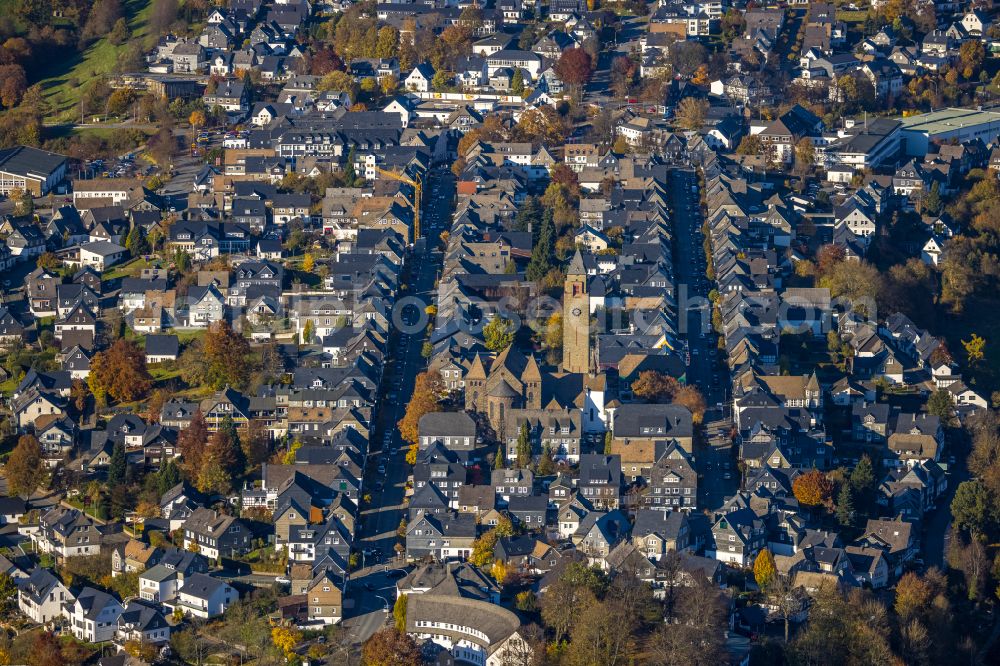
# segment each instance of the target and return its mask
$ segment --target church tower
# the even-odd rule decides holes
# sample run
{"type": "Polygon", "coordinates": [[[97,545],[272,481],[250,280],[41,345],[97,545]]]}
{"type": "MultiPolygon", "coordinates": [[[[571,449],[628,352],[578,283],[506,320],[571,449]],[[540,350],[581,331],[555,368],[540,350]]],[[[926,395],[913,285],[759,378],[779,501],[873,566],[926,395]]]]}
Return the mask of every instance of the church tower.
{"type": "Polygon", "coordinates": [[[590,307],[586,271],[581,253],[578,249],[569,265],[564,286],[563,309],[563,368],[565,372],[587,374],[590,369],[590,343],[589,338],[590,316],[590,307]]]}

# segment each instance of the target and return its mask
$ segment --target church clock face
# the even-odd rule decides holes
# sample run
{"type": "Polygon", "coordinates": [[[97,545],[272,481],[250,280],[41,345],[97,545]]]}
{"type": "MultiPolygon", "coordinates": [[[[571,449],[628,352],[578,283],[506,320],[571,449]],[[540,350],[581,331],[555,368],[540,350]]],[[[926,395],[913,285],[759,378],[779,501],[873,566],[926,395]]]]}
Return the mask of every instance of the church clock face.
{"type": "Polygon", "coordinates": [[[580,316],[582,312],[580,308],[573,308],[571,313],[575,316],[580,316]]]}

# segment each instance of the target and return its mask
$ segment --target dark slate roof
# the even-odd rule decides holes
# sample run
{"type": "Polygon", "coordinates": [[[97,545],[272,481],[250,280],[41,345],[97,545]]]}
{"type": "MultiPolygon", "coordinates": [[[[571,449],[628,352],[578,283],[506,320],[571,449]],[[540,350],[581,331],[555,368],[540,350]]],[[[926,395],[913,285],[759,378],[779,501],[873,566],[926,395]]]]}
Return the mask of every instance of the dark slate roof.
{"type": "Polygon", "coordinates": [[[168,334],[160,335],[147,335],[145,339],[145,352],[147,356],[166,356],[171,355],[176,356],[179,352],[179,343],[176,335],[168,334]]]}
{"type": "Polygon", "coordinates": [[[636,513],[635,520],[632,532],[634,538],[654,533],[666,538],[676,538],[680,530],[686,521],[687,516],[684,512],[672,511],[666,511],[655,509],[639,509],[636,513]]]}
{"type": "Polygon", "coordinates": [[[420,420],[418,429],[421,436],[445,436],[452,437],[465,436],[474,437],[476,433],[476,426],[474,420],[464,412],[438,412],[425,414],[420,420]]]}
{"type": "Polygon", "coordinates": [[[20,146],[0,151],[0,170],[19,174],[46,177],[66,162],[66,157],[58,154],[26,146],[20,146]]]}
{"type": "Polygon", "coordinates": [[[693,437],[692,417],[690,411],[683,406],[670,404],[627,404],[621,406],[616,414],[614,431],[616,437],[634,437],[639,438],[662,437],[693,437]]]}
{"type": "Polygon", "coordinates": [[[214,594],[216,590],[227,584],[225,581],[200,573],[196,573],[186,578],[182,589],[184,593],[203,599],[208,599],[214,594]]]}

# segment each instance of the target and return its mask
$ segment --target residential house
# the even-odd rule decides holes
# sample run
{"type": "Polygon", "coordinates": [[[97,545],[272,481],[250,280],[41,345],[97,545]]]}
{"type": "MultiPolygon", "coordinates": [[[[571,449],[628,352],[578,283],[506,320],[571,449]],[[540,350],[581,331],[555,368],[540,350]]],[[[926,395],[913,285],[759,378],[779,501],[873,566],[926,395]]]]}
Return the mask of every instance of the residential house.
{"type": "Polygon", "coordinates": [[[431,90],[431,84],[435,73],[433,67],[427,62],[416,65],[403,81],[404,89],[416,92],[427,92],[431,90]]]}
{"type": "Polygon", "coordinates": [[[630,525],[626,516],[620,511],[616,509],[609,512],[595,511],[588,514],[582,519],[579,526],[572,537],[572,541],[580,552],[587,556],[592,564],[599,564],[603,567],[605,559],[618,543],[628,537],[630,525]]]}
{"type": "Polygon", "coordinates": [[[748,498],[744,495],[737,495],[713,524],[710,543],[706,547],[706,555],[725,562],[745,567],[753,563],[758,553],[767,543],[767,534],[765,522],[746,504],[748,498]]]}
{"type": "Polygon", "coordinates": [[[598,509],[609,510],[617,509],[620,505],[623,486],[622,475],[621,457],[617,455],[585,454],[580,457],[580,474],[578,482],[578,490],[581,497],[598,509]]]}
{"type": "Polygon", "coordinates": [[[821,120],[813,114],[799,105],[795,105],[788,111],[757,132],[751,133],[758,133],[766,148],[773,151],[775,159],[782,162],[789,162],[794,154],[794,147],[802,138],[814,136],[818,136],[822,126],[821,120]]]}
{"type": "Polygon", "coordinates": [[[239,600],[239,596],[236,590],[227,583],[219,579],[200,573],[195,573],[188,577],[178,592],[176,599],[166,605],[180,610],[184,614],[203,619],[209,619],[221,615],[231,606],[239,600]]]}
{"type": "Polygon", "coordinates": [[[976,9],[966,13],[961,20],[961,25],[967,34],[974,37],[983,37],[991,27],[992,23],[988,15],[981,10],[976,9]]]}
{"type": "Polygon", "coordinates": [[[25,331],[24,325],[20,322],[18,318],[5,307],[0,306],[0,348],[8,347],[24,339],[25,331]]]}
{"type": "Polygon", "coordinates": [[[104,271],[126,259],[128,255],[128,249],[109,241],[97,241],[84,244],[79,247],[79,263],[83,266],[90,266],[100,271],[104,271]]]}
{"type": "Polygon", "coordinates": [[[467,414],[463,412],[439,412],[423,415],[418,425],[418,437],[420,450],[427,449],[435,442],[439,442],[447,449],[454,452],[469,451],[477,447],[477,437],[475,421],[467,414]]]}
{"type": "MultiPolygon", "coordinates": [[[[179,529],[195,510],[203,506],[205,502],[205,497],[186,482],[181,482],[169,490],[160,498],[159,507],[161,518],[168,521],[170,532],[179,529]]],[[[171,405],[167,404],[161,416],[161,425],[178,428],[187,427],[197,408],[197,404],[190,407],[190,412],[186,412],[183,405],[171,405]],[[187,418],[182,421],[166,422],[165,417],[169,414],[175,419],[181,419],[180,414],[187,414],[187,418]]]]}
{"type": "Polygon", "coordinates": [[[76,509],[58,506],[41,515],[38,531],[31,535],[32,542],[38,552],[55,554],[60,560],[67,557],[97,555],[100,551],[102,536],[97,524],[90,516],[76,509]]]}
{"type": "Polygon", "coordinates": [[[56,336],[60,337],[65,333],[69,331],[84,331],[92,334],[96,334],[97,326],[97,320],[94,314],[86,304],[80,302],[73,307],[64,317],[56,321],[54,327],[56,336]]]}
{"type": "Polygon", "coordinates": [[[683,448],[671,443],[651,468],[646,479],[648,486],[642,500],[642,505],[648,509],[673,510],[681,509],[693,510],[697,504],[698,476],[691,457],[683,448]]]}
{"type": "Polygon", "coordinates": [[[123,643],[132,641],[145,645],[163,646],[169,642],[171,627],[161,611],[153,605],[142,600],[132,599],[124,608],[118,619],[116,629],[116,637],[118,641],[123,643]]]}
{"type": "Polygon", "coordinates": [[[899,413],[896,418],[894,430],[887,440],[887,448],[884,463],[890,466],[912,466],[920,462],[939,461],[944,444],[944,432],[939,417],[926,413],[899,413]]]}
{"type": "Polygon", "coordinates": [[[691,544],[690,526],[687,514],[683,512],[657,510],[653,509],[639,509],[636,513],[631,535],[632,541],[647,559],[656,561],[662,558],[669,552],[687,551],[691,544]]]}
{"type": "MultiPolygon", "coordinates": [[[[39,256],[45,252],[46,246],[45,238],[41,230],[33,224],[15,224],[3,242],[11,254],[18,261],[22,261],[39,256]]],[[[0,185],[1,191],[4,185],[0,185]]]]}
{"type": "Polygon", "coordinates": [[[115,636],[119,619],[124,609],[120,602],[108,593],[89,587],[84,587],[71,605],[67,605],[67,617],[72,633],[77,639],[89,643],[101,643],[112,640],[115,636]]]}
{"type": "Polygon", "coordinates": [[[154,364],[177,360],[179,353],[179,343],[176,335],[147,335],[145,338],[145,350],[146,362],[150,364],[154,364]]]}
{"type": "Polygon", "coordinates": [[[613,438],[611,452],[621,457],[622,473],[633,481],[647,477],[649,470],[658,457],[658,449],[662,450],[670,444],[675,444],[688,453],[693,451],[693,424],[691,412],[683,406],[672,404],[624,404],[615,411],[612,421],[613,438]]]}
{"type": "Polygon", "coordinates": [[[34,569],[29,577],[18,586],[18,608],[28,619],[37,624],[46,625],[62,617],[64,605],[73,600],[72,594],[50,570],[38,567],[34,569]]]}
{"type": "Polygon", "coordinates": [[[225,312],[225,300],[214,283],[207,286],[193,286],[189,288],[187,301],[188,305],[188,314],[186,323],[189,328],[206,328],[215,322],[222,320],[225,312]]]}
{"type": "Polygon", "coordinates": [[[223,557],[232,557],[246,553],[251,549],[252,535],[248,525],[238,518],[219,513],[213,509],[199,508],[193,511],[191,515],[183,524],[184,536],[184,547],[188,549],[197,548],[197,552],[212,560],[218,560],[223,557]]]}
{"type": "Polygon", "coordinates": [[[500,503],[509,502],[512,497],[526,497],[534,494],[534,476],[530,469],[500,468],[491,470],[491,484],[500,503]]]}
{"type": "Polygon", "coordinates": [[[406,557],[411,560],[429,556],[442,561],[451,558],[467,559],[472,551],[472,546],[478,533],[474,515],[462,513],[425,514],[408,523],[406,534],[406,557]]]}
{"type": "Polygon", "coordinates": [[[167,602],[175,598],[179,589],[183,586],[187,577],[197,573],[208,573],[208,562],[202,555],[188,551],[176,549],[171,549],[163,553],[159,563],[139,574],[139,597],[144,600],[159,603],[167,602]]]}
{"type": "Polygon", "coordinates": [[[527,530],[539,530],[543,529],[547,521],[548,499],[543,496],[530,496],[526,497],[510,497],[507,509],[513,519],[527,530]]]}
{"type": "Polygon", "coordinates": [[[238,79],[228,79],[216,85],[214,92],[206,92],[202,99],[207,108],[211,109],[217,106],[229,112],[242,113],[249,111],[249,103],[250,97],[242,81],[238,79]]]}
{"type": "Polygon", "coordinates": [[[310,621],[330,625],[339,623],[343,615],[343,583],[338,576],[327,570],[323,570],[309,584],[305,592],[308,605],[308,617],[310,621]]]}
{"type": "Polygon", "coordinates": [[[113,577],[123,573],[140,572],[155,565],[163,554],[161,550],[136,539],[132,539],[123,545],[114,549],[112,552],[111,571],[113,577]]]}
{"type": "Polygon", "coordinates": [[[865,527],[864,533],[856,544],[865,545],[883,550],[888,564],[891,577],[897,577],[902,574],[907,563],[914,559],[918,552],[918,537],[911,522],[895,519],[869,519],[865,527]]]}
{"type": "Polygon", "coordinates": [[[889,570],[888,561],[883,549],[862,545],[849,545],[845,549],[854,578],[862,585],[867,585],[876,590],[884,588],[889,582],[889,570]]]}
{"type": "Polygon", "coordinates": [[[0,525],[18,524],[27,511],[27,506],[25,501],[18,497],[0,497],[0,525]]]}

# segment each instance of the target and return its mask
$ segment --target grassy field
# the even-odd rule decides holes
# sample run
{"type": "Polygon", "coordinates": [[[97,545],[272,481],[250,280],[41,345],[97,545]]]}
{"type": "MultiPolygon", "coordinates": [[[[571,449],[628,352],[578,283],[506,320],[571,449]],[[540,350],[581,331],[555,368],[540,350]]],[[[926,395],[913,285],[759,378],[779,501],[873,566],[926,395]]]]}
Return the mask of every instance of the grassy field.
{"type": "Polygon", "coordinates": [[[0,384],[0,397],[10,397],[19,384],[19,378],[15,375],[0,384]]]}
{"type": "Polygon", "coordinates": [[[161,363],[148,365],[148,369],[152,378],[159,386],[170,380],[180,377],[181,371],[176,365],[176,363],[161,363]]]}
{"type": "Polygon", "coordinates": [[[966,382],[989,401],[992,392],[1000,389],[1000,298],[990,298],[981,297],[969,299],[964,313],[959,317],[949,317],[947,326],[937,333],[943,334],[953,355],[964,365],[964,351],[961,340],[970,340],[972,332],[986,339],[985,359],[972,368],[962,367],[963,374],[967,377],[966,382]]]}
{"type": "MultiPolygon", "coordinates": [[[[50,125],[46,127],[46,139],[53,139],[65,137],[67,138],[93,136],[105,140],[110,140],[123,130],[119,128],[111,127],[82,127],[76,126],[71,123],[57,125],[50,125]]],[[[138,129],[148,136],[152,133],[150,130],[139,127],[135,129],[138,129]]]]}
{"type": "Polygon", "coordinates": [[[148,261],[141,257],[139,257],[124,263],[113,267],[102,275],[102,280],[107,281],[127,277],[135,277],[141,274],[142,269],[154,267],[158,267],[160,262],[156,260],[148,261]]]}
{"type": "MultiPolygon", "coordinates": [[[[41,82],[52,111],[49,120],[67,122],[79,119],[78,105],[82,88],[91,79],[113,72],[119,55],[126,46],[115,46],[106,38],[94,43],[83,52],[71,58],[52,63],[48,73],[41,82]]],[[[130,41],[143,42],[147,35],[147,25],[152,6],[152,0],[125,0],[123,4],[131,33],[130,41]]]]}
{"type": "MultiPolygon", "coordinates": [[[[206,330],[202,329],[171,329],[166,331],[162,334],[171,334],[176,336],[182,351],[188,345],[196,340],[203,338],[206,334],[206,330]]],[[[142,347],[145,343],[146,334],[137,333],[129,329],[125,337],[142,347]]]]}
{"type": "Polygon", "coordinates": [[[867,17],[867,12],[862,10],[855,11],[847,10],[840,10],[836,12],[836,19],[848,23],[864,23],[867,17]]]}

